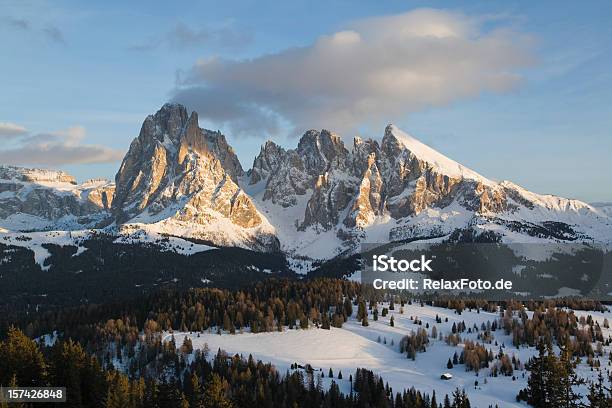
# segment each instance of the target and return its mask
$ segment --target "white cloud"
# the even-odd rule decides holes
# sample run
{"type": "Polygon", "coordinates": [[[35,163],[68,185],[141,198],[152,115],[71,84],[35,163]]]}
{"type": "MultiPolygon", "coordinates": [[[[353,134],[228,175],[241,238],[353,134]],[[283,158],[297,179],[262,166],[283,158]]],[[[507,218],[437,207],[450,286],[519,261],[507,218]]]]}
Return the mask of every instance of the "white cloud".
{"type": "Polygon", "coordinates": [[[70,128],[56,132],[28,135],[26,130],[15,137],[14,144],[10,147],[0,148],[0,163],[5,164],[30,165],[45,165],[56,166],[68,164],[81,164],[114,162],[122,159],[124,152],[104,146],[83,143],[86,136],[86,128],[79,126],[75,126],[70,128]]]}
{"type": "Polygon", "coordinates": [[[20,125],[10,122],[0,122],[0,137],[7,137],[11,138],[22,135],[26,134],[28,132],[26,128],[20,125]]]}
{"type": "Polygon", "coordinates": [[[506,92],[521,82],[520,70],[532,63],[529,37],[498,26],[485,30],[483,18],[471,18],[461,14],[442,10],[422,9],[398,15],[371,18],[355,22],[342,31],[318,38],[313,44],[247,60],[230,60],[211,58],[199,60],[178,84],[173,98],[198,111],[202,119],[230,127],[233,132],[265,137],[279,130],[282,123],[289,123],[298,132],[311,128],[325,127],[343,132],[352,131],[363,125],[380,125],[403,118],[411,112],[434,106],[440,106],[462,99],[476,97],[484,92],[506,92]]]}

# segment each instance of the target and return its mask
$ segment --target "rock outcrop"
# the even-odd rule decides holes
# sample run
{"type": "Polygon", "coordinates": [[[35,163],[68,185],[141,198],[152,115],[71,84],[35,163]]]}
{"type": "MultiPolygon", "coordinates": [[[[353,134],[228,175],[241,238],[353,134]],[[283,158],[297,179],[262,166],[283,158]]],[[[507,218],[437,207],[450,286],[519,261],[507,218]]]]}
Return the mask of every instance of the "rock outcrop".
{"type": "Polygon", "coordinates": [[[465,174],[456,173],[462,166],[444,157],[445,167],[441,167],[429,148],[404,134],[393,126],[388,126],[380,145],[375,141],[355,138],[352,151],[347,150],[339,136],[325,130],[318,132],[313,130],[306,132],[299,142],[296,150],[284,150],[270,142],[266,143],[255,160],[250,175],[250,183],[255,184],[267,179],[263,200],[270,200],[285,207],[295,205],[299,196],[309,195],[301,229],[316,225],[325,229],[333,228],[338,222],[343,211],[349,207],[346,217],[341,220],[347,227],[367,227],[379,216],[387,214],[396,220],[415,215],[430,207],[445,207],[458,198],[466,208],[482,214],[490,211],[499,212],[507,208],[505,189],[467,169],[465,174]]]}
{"type": "Polygon", "coordinates": [[[294,149],[284,149],[270,140],[263,145],[250,170],[245,173],[234,151],[221,132],[199,128],[198,114],[178,104],[166,104],[156,113],[147,117],[122,162],[113,184],[103,180],[91,180],[79,185],[72,176],[62,172],[0,167],[0,227],[11,230],[63,228],[68,229],[108,226],[105,232],[134,230],[196,238],[227,246],[238,246],[267,251],[283,250],[297,257],[329,258],[340,253],[357,250],[359,243],[439,237],[485,237],[503,240],[612,241],[612,223],[608,206],[593,207],[580,201],[532,193],[510,182],[495,182],[448,158],[390,124],[380,140],[355,138],[348,149],[340,136],[327,130],[305,132],[294,149]]]}
{"type": "Polygon", "coordinates": [[[319,131],[311,130],[303,135],[295,150],[285,150],[269,141],[263,146],[249,173],[251,186],[265,184],[263,191],[258,197],[259,203],[274,212],[274,205],[284,208],[305,208],[294,228],[298,231],[335,231],[338,238],[350,247],[371,236],[378,240],[409,239],[429,236],[450,235],[455,229],[472,229],[477,234],[490,230],[502,237],[517,232],[528,235],[534,230],[538,230],[538,238],[557,239],[580,239],[593,235],[602,235],[596,224],[604,222],[610,230],[609,221],[603,213],[582,202],[531,193],[509,182],[494,182],[446,157],[389,124],[380,143],[371,139],[355,138],[351,149],[347,149],[340,137],[326,130],[319,131]],[[577,215],[586,225],[572,237],[558,235],[558,228],[547,229],[551,223],[575,223],[577,215]],[[370,230],[378,232],[370,236],[370,230]]]}
{"type": "Polygon", "coordinates": [[[24,231],[35,230],[62,229],[77,229],[98,226],[109,214],[110,205],[114,192],[114,185],[105,179],[90,180],[82,184],[77,184],[76,179],[65,172],[39,169],[32,169],[10,166],[0,166],[0,226],[7,229],[24,231]]]}
{"type": "Polygon", "coordinates": [[[221,133],[200,129],[196,112],[188,115],[184,106],[166,103],[157,113],[146,118],[139,135],[132,143],[116,176],[116,191],[112,206],[112,212],[117,224],[153,224],[164,232],[191,236],[223,245],[243,244],[261,249],[273,249],[277,247],[272,228],[258,211],[252,201],[238,185],[238,179],[244,172],[234,152],[221,133]]]}

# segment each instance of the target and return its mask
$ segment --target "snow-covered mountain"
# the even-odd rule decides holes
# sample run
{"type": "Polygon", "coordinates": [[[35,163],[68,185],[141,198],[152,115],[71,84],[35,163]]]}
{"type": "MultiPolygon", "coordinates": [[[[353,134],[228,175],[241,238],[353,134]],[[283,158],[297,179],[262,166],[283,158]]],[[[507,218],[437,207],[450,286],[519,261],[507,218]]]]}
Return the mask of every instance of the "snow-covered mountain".
{"type": "Polygon", "coordinates": [[[360,242],[382,242],[444,236],[456,239],[472,239],[479,236],[511,242],[591,240],[609,242],[612,237],[612,221],[606,213],[580,201],[532,193],[508,181],[495,182],[448,158],[392,125],[388,125],[381,142],[354,138],[352,149],[348,150],[339,136],[327,131],[309,131],[303,135],[296,150],[285,150],[271,142],[264,144],[249,173],[245,187],[276,228],[281,243],[288,252],[315,257],[330,257],[344,250],[355,250],[360,242]]]}
{"type": "Polygon", "coordinates": [[[107,180],[101,179],[90,180],[78,185],[74,177],[66,173],[59,171],[23,168],[11,166],[0,166],[0,229],[24,231],[33,230],[62,229],[78,229],[95,227],[104,219],[108,217],[114,191],[114,185],[107,180]]]}
{"type": "Polygon", "coordinates": [[[76,185],[73,178],[61,172],[47,172],[4,167],[1,174],[0,209],[1,225],[10,230],[90,228],[105,220],[105,232],[165,234],[202,239],[223,246],[239,246],[260,250],[281,250],[293,257],[324,259],[356,251],[361,242],[381,242],[442,237],[458,240],[485,239],[512,242],[565,241],[612,242],[612,220],[606,207],[595,207],[580,201],[532,193],[508,181],[493,181],[446,157],[392,125],[388,125],[381,140],[355,138],[351,146],[346,146],[340,136],[327,130],[310,130],[301,137],[296,149],[285,149],[270,141],[263,145],[250,170],[245,172],[223,134],[199,128],[197,115],[176,104],[166,104],[157,113],[146,118],[139,135],[132,143],[116,176],[115,183],[95,182],[76,185]],[[19,224],[12,221],[38,217],[46,222],[19,224]]]}
{"type": "Polygon", "coordinates": [[[144,122],[139,136],[132,143],[116,176],[116,190],[112,205],[112,215],[122,231],[140,230],[199,238],[224,246],[244,246],[256,249],[276,250],[278,246],[273,227],[257,209],[251,199],[238,185],[238,179],[244,172],[234,152],[221,133],[199,129],[197,112],[189,114],[182,105],[166,104],[154,115],[148,116],[144,122]]]}
{"type": "Polygon", "coordinates": [[[610,217],[612,217],[612,202],[598,202],[596,203],[592,203],[591,205],[597,209],[599,211],[609,216],[610,217]]]}

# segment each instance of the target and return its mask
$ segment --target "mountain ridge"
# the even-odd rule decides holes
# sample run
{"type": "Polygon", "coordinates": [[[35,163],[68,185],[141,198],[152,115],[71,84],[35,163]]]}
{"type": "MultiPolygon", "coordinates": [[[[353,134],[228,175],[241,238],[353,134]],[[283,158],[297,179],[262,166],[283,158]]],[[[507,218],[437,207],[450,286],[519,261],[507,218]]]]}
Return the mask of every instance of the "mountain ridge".
{"type": "MultiPolygon", "coordinates": [[[[163,234],[206,240],[220,246],[236,246],[265,251],[282,251],[290,256],[314,259],[329,259],[340,254],[357,252],[361,242],[381,242],[438,236],[452,237],[458,231],[469,231],[473,236],[483,235],[504,241],[612,241],[612,222],[608,213],[580,201],[533,193],[509,181],[493,181],[441,154],[393,125],[388,125],[381,140],[354,138],[352,146],[346,146],[339,134],[326,130],[306,131],[294,149],[286,149],[271,141],[264,142],[249,171],[245,171],[223,133],[200,128],[196,111],[189,114],[183,105],[165,104],[159,111],[144,120],[140,133],[132,142],[112,183],[77,183],[72,177],[62,172],[48,173],[54,180],[41,187],[39,181],[16,180],[12,177],[0,177],[0,225],[6,233],[54,229],[98,229],[117,234],[163,234]],[[16,216],[45,218],[48,214],[39,206],[21,205],[15,191],[30,182],[28,189],[39,194],[42,188],[59,196],[65,183],[73,186],[71,195],[98,201],[98,207],[89,209],[90,222],[57,223],[59,217],[50,217],[46,223],[11,223],[6,220],[16,216]]],[[[86,212],[59,200],[58,207],[76,219],[86,212]]]]}

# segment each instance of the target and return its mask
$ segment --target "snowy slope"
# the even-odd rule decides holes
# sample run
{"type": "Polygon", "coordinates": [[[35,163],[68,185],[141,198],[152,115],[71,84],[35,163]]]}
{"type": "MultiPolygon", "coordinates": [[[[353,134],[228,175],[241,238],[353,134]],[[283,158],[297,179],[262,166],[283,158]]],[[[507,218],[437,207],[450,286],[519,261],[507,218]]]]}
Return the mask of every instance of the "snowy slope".
{"type": "Polygon", "coordinates": [[[394,126],[389,125],[381,142],[356,138],[352,149],[347,148],[336,135],[324,130],[306,132],[295,150],[285,150],[271,142],[264,144],[247,177],[241,178],[241,186],[252,198],[258,210],[266,216],[274,227],[282,249],[289,254],[317,259],[328,259],[340,254],[358,251],[360,242],[380,242],[421,239],[436,236],[448,236],[458,230],[468,230],[475,234],[494,233],[502,242],[550,242],[567,241],[612,242],[612,222],[605,212],[583,202],[549,195],[539,195],[508,181],[498,182],[489,179],[443,155],[394,126]]]}
{"type": "Polygon", "coordinates": [[[591,205],[603,214],[608,216],[612,218],[612,203],[610,202],[601,202],[597,203],[592,203],[591,205]]]}
{"type": "MultiPolygon", "coordinates": [[[[75,257],[88,249],[83,244],[88,240],[93,238],[100,232],[96,230],[79,230],[63,231],[59,230],[30,232],[13,232],[0,229],[0,244],[22,247],[31,250],[34,255],[34,261],[44,270],[49,270],[52,265],[45,265],[45,261],[51,256],[50,252],[45,248],[43,244],[53,244],[61,246],[74,246],[78,248],[75,257]]],[[[184,255],[188,255],[213,249],[214,247],[202,244],[198,244],[176,237],[154,231],[144,231],[140,229],[126,229],[117,234],[114,242],[128,244],[153,244],[161,251],[170,251],[184,255]]]]}
{"type": "Polygon", "coordinates": [[[402,144],[408,150],[419,159],[427,163],[439,173],[452,177],[471,179],[480,182],[490,184],[494,183],[485,177],[453,160],[447,157],[411,136],[394,125],[390,125],[391,132],[402,144]]]}
{"type": "MultiPolygon", "coordinates": [[[[272,362],[282,374],[295,362],[302,365],[311,364],[315,370],[321,369],[325,375],[324,384],[329,387],[328,371],[331,367],[336,376],[342,370],[343,380],[334,379],[343,391],[348,393],[351,388],[347,378],[359,367],[367,368],[382,376],[396,392],[412,385],[417,389],[431,394],[435,389],[439,402],[444,394],[451,394],[457,387],[465,389],[474,407],[486,407],[497,404],[504,407],[524,407],[514,399],[518,391],[526,386],[528,371],[518,369],[514,373],[515,379],[501,375],[497,377],[488,376],[489,369],[482,369],[477,377],[474,372],[466,372],[461,364],[450,370],[445,365],[454,352],[461,353],[463,342],[454,347],[441,340],[431,339],[426,352],[417,354],[414,362],[399,352],[399,342],[403,336],[428,324],[444,334],[450,333],[453,323],[465,322],[467,327],[493,321],[498,317],[497,313],[465,311],[460,316],[448,309],[426,306],[416,304],[404,306],[404,313],[400,315],[399,306],[386,317],[379,317],[379,321],[373,321],[370,314],[369,327],[363,327],[353,317],[342,328],[297,330],[256,334],[246,332],[234,335],[227,334],[217,335],[214,330],[203,334],[173,333],[177,346],[181,345],[184,337],[189,335],[195,348],[202,348],[206,343],[211,350],[223,349],[230,353],[251,354],[258,359],[272,362]],[[449,381],[440,380],[440,374],[450,372],[455,377],[449,381]],[[423,325],[415,325],[410,317],[417,317],[423,325]],[[435,323],[436,314],[441,317],[443,323],[435,323]],[[394,316],[395,326],[391,327],[388,320],[394,316]],[[473,384],[477,379],[479,384],[476,389],[473,384]]],[[[511,346],[513,337],[504,335],[502,330],[493,332],[497,344],[485,344],[495,355],[503,343],[505,347],[504,353],[518,357],[523,364],[537,352],[534,347],[522,347],[518,349],[511,346]]],[[[612,319],[612,312],[575,312],[578,316],[590,314],[603,327],[603,319],[612,319]]],[[[593,379],[596,375],[584,361],[576,370],[582,378],[593,379]]],[[[462,340],[476,340],[477,334],[461,333],[462,340]]],[[[612,330],[603,328],[604,338],[612,335],[612,330]]],[[[611,347],[606,345],[605,352],[610,353],[611,347]]],[[[584,386],[580,390],[583,395],[587,392],[584,386]]]]}

